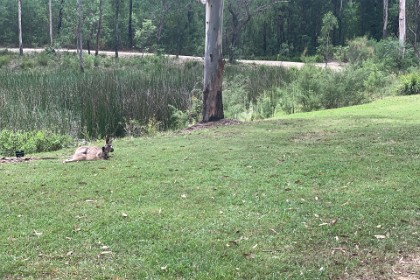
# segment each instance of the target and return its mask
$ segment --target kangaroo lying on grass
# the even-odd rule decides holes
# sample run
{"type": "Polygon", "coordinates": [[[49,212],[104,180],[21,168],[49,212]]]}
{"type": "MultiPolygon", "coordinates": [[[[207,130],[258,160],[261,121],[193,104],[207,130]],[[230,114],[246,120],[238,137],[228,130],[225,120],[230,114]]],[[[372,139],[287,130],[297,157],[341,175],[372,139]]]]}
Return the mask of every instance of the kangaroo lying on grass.
{"type": "Polygon", "coordinates": [[[112,140],[110,140],[107,136],[105,145],[101,148],[93,146],[82,146],[76,149],[75,153],[68,159],[63,161],[63,163],[85,161],[104,159],[108,159],[109,157],[109,153],[114,151],[112,144],[112,140]]]}

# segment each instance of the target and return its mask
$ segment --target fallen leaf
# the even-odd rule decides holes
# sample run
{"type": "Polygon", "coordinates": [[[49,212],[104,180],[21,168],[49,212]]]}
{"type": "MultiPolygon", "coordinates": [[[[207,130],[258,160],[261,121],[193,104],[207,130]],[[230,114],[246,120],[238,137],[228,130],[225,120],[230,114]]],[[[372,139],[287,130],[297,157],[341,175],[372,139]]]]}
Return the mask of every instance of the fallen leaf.
{"type": "Polygon", "coordinates": [[[99,254],[103,255],[107,255],[112,254],[112,251],[104,251],[99,254]]]}
{"type": "Polygon", "coordinates": [[[380,239],[384,239],[387,237],[384,235],[374,235],[375,238],[380,239]]]}
{"type": "Polygon", "coordinates": [[[122,215],[123,218],[127,218],[128,216],[129,215],[123,212],[122,215]]]}

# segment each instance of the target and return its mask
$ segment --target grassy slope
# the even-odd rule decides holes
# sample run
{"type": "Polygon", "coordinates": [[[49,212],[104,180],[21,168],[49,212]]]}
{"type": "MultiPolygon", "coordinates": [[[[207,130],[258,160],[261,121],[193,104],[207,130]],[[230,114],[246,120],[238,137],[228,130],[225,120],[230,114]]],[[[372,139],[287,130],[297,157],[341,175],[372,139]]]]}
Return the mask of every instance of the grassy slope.
{"type": "Polygon", "coordinates": [[[63,165],[60,161],[72,151],[64,151],[46,156],[57,156],[58,160],[43,160],[22,164],[0,164],[0,217],[0,277],[7,279],[21,278],[36,279],[145,279],[222,279],[255,278],[290,279],[367,278],[385,279],[395,277],[391,268],[398,258],[419,254],[420,140],[420,96],[389,98],[370,104],[348,108],[295,115],[280,119],[141,139],[114,140],[115,154],[109,161],[87,162],[63,165]]]}

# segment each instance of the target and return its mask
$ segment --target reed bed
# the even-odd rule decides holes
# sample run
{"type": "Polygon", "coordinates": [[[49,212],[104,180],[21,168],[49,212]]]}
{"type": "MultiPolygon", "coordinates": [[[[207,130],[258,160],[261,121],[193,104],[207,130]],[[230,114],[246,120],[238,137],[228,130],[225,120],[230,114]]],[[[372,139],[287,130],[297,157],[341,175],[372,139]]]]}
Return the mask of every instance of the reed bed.
{"type": "Polygon", "coordinates": [[[150,120],[160,124],[162,130],[169,127],[170,114],[169,105],[182,110],[186,110],[189,103],[190,94],[196,87],[200,87],[202,66],[197,63],[179,64],[171,63],[164,59],[144,63],[141,67],[95,68],[82,73],[72,68],[62,67],[51,70],[23,70],[15,71],[1,70],[2,81],[0,88],[0,128],[25,131],[36,130],[47,130],[63,134],[69,134],[76,137],[100,137],[106,135],[124,136],[125,123],[131,120],[135,120],[140,124],[146,125],[150,120]]]}

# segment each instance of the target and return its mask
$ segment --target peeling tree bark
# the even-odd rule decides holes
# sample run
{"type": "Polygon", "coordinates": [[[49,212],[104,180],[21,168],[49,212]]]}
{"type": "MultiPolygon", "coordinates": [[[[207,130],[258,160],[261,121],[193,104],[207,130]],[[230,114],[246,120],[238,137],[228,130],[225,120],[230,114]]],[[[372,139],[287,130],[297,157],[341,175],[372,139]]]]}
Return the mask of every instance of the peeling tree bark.
{"type": "Polygon", "coordinates": [[[222,34],[223,12],[223,0],[206,0],[206,37],[205,46],[204,69],[203,109],[203,122],[216,121],[224,118],[223,104],[222,99],[222,90],[224,63],[222,52],[222,34]]]}

